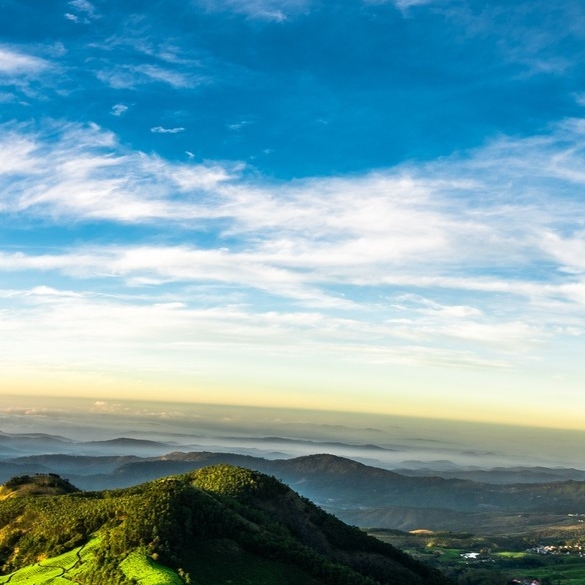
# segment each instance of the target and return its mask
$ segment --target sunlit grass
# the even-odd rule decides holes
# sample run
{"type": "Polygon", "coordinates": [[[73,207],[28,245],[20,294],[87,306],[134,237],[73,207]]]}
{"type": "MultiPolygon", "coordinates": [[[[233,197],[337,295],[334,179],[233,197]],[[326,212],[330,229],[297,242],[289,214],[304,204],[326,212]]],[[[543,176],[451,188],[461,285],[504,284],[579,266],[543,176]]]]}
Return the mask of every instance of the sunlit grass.
{"type": "Polygon", "coordinates": [[[125,560],[120,564],[120,568],[128,579],[135,579],[142,585],[183,585],[182,581],[176,573],[167,567],[158,564],[145,554],[138,552],[131,552],[125,560]]]}

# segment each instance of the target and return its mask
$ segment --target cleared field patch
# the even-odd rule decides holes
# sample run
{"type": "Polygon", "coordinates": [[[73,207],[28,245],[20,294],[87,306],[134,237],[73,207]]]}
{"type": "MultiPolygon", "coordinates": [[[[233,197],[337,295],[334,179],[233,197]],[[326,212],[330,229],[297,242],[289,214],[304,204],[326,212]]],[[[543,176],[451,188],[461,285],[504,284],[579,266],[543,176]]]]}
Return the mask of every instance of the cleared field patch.
{"type": "Polygon", "coordinates": [[[498,552],[493,554],[493,556],[497,558],[508,559],[520,559],[525,558],[527,557],[527,553],[523,552],[507,551],[502,551],[504,552],[498,552]]]}
{"type": "Polygon", "coordinates": [[[142,585],[183,585],[183,582],[176,573],[167,567],[158,564],[145,554],[137,552],[131,552],[125,560],[120,563],[120,568],[128,579],[135,579],[142,585]]]}
{"type": "Polygon", "coordinates": [[[461,549],[447,548],[437,548],[440,552],[440,558],[442,562],[457,562],[461,561],[461,554],[467,552],[467,551],[461,549]]]}

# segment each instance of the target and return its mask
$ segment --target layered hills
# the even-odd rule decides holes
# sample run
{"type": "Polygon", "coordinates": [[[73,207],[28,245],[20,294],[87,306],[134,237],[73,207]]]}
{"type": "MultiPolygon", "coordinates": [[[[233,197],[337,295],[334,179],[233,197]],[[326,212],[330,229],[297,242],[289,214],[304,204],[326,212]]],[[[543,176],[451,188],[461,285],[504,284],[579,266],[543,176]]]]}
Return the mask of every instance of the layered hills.
{"type": "Polygon", "coordinates": [[[91,456],[47,454],[16,458],[0,463],[0,474],[55,473],[68,476],[75,485],[88,490],[126,487],[169,475],[189,472],[202,467],[222,463],[245,467],[277,477],[297,491],[346,522],[359,526],[409,530],[418,529],[475,531],[483,533],[520,532],[537,529],[544,524],[564,527],[578,523],[585,518],[585,482],[566,478],[559,470],[553,481],[522,483],[492,483],[454,477],[440,477],[436,475],[408,475],[367,465],[345,458],[326,454],[305,456],[289,459],[272,459],[229,453],[191,452],[172,452],[162,456],[148,457],[111,455],[107,456],[91,456]]]}
{"type": "Polygon", "coordinates": [[[267,585],[277,584],[340,585],[448,585],[445,577],[394,548],[335,518],[273,477],[241,467],[222,464],[204,467],[188,473],[166,477],[124,489],[85,492],[77,490],[67,481],[54,475],[16,477],[3,485],[0,508],[0,583],[12,583],[106,585],[128,585],[135,583],[219,585],[223,583],[267,585]]]}

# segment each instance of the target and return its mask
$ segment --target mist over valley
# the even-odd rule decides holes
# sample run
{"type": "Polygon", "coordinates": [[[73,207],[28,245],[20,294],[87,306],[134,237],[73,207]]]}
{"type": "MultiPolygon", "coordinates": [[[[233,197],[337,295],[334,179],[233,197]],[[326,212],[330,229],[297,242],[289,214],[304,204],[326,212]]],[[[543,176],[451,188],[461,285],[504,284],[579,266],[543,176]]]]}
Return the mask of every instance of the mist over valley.
{"type": "Polygon", "coordinates": [[[44,403],[40,400],[35,408],[23,406],[1,414],[4,429],[0,434],[0,482],[22,474],[55,473],[66,477],[85,490],[121,488],[210,465],[228,463],[274,475],[305,496],[354,525],[409,530],[418,528],[460,530],[472,524],[477,531],[502,530],[512,516],[525,515],[521,526],[539,525],[543,513],[559,516],[549,522],[565,526],[568,514],[585,514],[581,484],[585,480],[580,455],[566,449],[581,436],[576,432],[474,424],[452,421],[327,412],[226,407],[214,405],[168,405],[133,402],[68,402],[66,408],[59,407],[60,402],[44,403]]]}

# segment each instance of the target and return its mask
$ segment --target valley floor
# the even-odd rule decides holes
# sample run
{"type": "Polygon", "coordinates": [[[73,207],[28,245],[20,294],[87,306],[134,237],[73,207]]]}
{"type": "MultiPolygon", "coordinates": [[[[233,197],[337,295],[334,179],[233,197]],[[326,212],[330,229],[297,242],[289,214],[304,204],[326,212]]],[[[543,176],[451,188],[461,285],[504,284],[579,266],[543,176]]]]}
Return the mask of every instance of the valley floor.
{"type": "Polygon", "coordinates": [[[458,583],[468,585],[583,585],[585,581],[585,529],[564,534],[554,531],[511,536],[481,536],[465,533],[418,531],[407,533],[394,530],[370,530],[370,534],[403,550],[419,560],[439,569],[458,583]]]}

